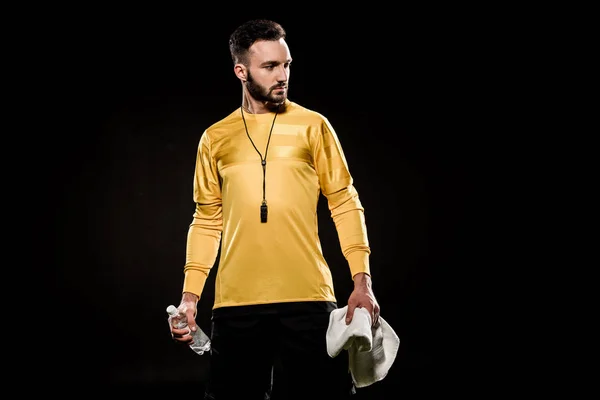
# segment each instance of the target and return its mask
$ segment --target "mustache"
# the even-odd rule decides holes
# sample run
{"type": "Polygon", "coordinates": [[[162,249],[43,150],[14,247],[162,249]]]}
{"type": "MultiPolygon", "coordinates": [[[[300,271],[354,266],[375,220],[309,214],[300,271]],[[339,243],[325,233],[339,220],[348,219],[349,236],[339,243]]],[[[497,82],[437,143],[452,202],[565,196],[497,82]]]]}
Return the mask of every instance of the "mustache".
{"type": "Polygon", "coordinates": [[[287,85],[276,85],[270,88],[272,89],[269,90],[273,90],[281,88],[286,88],[289,86],[287,85]]]}

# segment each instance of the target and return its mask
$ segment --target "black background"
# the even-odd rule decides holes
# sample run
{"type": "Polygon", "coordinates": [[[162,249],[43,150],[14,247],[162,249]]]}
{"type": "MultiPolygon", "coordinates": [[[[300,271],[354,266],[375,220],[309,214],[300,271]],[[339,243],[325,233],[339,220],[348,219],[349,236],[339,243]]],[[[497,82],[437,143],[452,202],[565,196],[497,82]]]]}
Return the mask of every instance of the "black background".
{"type": "MultiPolygon", "coordinates": [[[[234,75],[227,45],[229,34],[243,21],[256,17],[272,18],[285,26],[293,60],[289,99],[327,116],[339,135],[365,210],[372,251],[371,262],[374,292],[381,306],[381,314],[402,338],[399,354],[386,379],[359,392],[359,398],[384,399],[383,391],[401,395],[410,390],[444,389],[444,384],[472,385],[471,375],[480,374],[481,339],[474,291],[486,290],[479,244],[485,239],[477,227],[485,217],[480,203],[490,138],[497,134],[499,122],[490,116],[489,91],[500,83],[490,71],[503,61],[493,56],[494,38],[486,28],[486,13],[475,22],[457,10],[392,11],[353,9],[327,15],[306,9],[287,12],[242,11],[233,9],[213,13],[182,10],[90,13],[54,26],[49,36],[40,36],[41,47],[51,58],[40,102],[46,106],[49,117],[47,132],[39,141],[42,191],[52,229],[45,237],[52,263],[43,268],[43,313],[53,327],[43,377],[48,385],[65,390],[77,382],[95,390],[130,387],[138,390],[183,385],[199,397],[206,374],[207,359],[171,342],[165,308],[180,301],[187,229],[193,213],[192,182],[197,145],[202,131],[240,105],[242,88],[234,75]]],[[[353,285],[323,198],[319,205],[320,231],[325,255],[333,271],[339,306],[344,306],[353,285]]],[[[209,331],[214,277],[212,271],[199,306],[198,324],[209,331]]]]}

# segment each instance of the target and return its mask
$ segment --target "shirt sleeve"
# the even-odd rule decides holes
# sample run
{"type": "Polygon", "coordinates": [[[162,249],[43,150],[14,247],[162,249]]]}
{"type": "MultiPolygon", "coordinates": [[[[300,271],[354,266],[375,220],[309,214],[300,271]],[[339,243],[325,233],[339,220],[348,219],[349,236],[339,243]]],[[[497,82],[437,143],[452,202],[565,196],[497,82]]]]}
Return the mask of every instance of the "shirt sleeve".
{"type": "Polygon", "coordinates": [[[338,234],[342,252],[348,262],[352,278],[361,271],[370,275],[369,255],[370,251],[363,206],[360,201],[358,193],[353,184],[353,179],[350,173],[339,139],[329,121],[323,117],[314,149],[314,155],[315,165],[322,193],[327,198],[328,206],[338,234]]]}
{"type": "Polygon", "coordinates": [[[201,137],[198,148],[193,187],[193,198],[196,205],[192,222],[189,227],[187,237],[183,292],[190,292],[200,297],[210,270],[213,266],[217,257],[223,228],[221,187],[216,163],[212,153],[211,142],[206,130],[201,137]]]}

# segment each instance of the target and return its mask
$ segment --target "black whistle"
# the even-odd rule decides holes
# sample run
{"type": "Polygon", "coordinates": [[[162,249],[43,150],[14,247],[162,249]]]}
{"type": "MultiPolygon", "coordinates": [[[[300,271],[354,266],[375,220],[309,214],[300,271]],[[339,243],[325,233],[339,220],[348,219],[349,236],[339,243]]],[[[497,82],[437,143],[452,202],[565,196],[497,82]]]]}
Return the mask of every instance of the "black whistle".
{"type": "Polygon", "coordinates": [[[261,215],[261,223],[266,223],[267,221],[267,217],[268,213],[267,204],[265,203],[264,202],[261,206],[260,217],[261,215]]]}

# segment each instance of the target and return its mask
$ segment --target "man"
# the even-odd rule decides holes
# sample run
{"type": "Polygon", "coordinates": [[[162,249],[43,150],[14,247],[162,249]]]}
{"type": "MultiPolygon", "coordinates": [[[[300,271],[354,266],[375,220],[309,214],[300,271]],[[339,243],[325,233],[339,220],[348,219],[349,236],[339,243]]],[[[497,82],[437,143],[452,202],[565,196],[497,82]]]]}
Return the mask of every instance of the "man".
{"type": "MultiPolygon", "coordinates": [[[[331,273],[322,253],[318,235],[317,203],[321,192],[326,198],[355,287],[348,300],[347,323],[351,320],[356,307],[366,308],[376,323],[380,310],[372,290],[369,263],[370,251],[362,206],[336,133],[324,116],[289,100],[287,96],[292,58],[286,42],[286,32],[278,23],[266,20],[253,20],[242,25],[232,33],[229,43],[235,74],[242,85],[242,105],[230,114],[207,129],[200,138],[194,178],[194,199],[196,206],[188,234],[182,299],[179,308],[185,311],[191,329],[197,329],[195,320],[197,305],[209,272],[221,250],[217,274],[212,319],[210,373],[205,399],[261,400],[270,398],[272,391],[287,399],[344,399],[354,392],[346,351],[332,359],[326,352],[326,336],[330,312],[337,307],[331,273]]],[[[170,328],[174,339],[185,344],[191,341],[187,329],[170,328]]]]}

